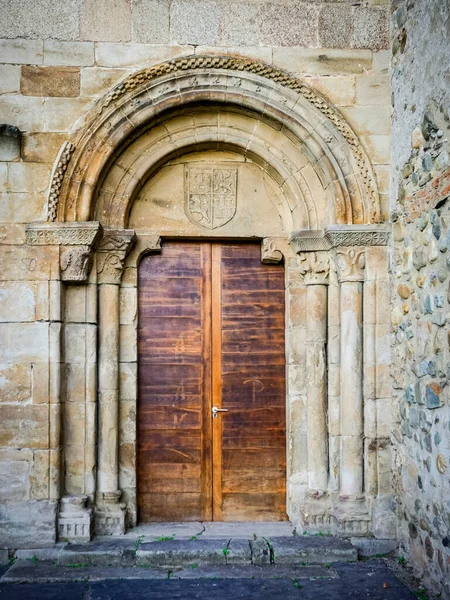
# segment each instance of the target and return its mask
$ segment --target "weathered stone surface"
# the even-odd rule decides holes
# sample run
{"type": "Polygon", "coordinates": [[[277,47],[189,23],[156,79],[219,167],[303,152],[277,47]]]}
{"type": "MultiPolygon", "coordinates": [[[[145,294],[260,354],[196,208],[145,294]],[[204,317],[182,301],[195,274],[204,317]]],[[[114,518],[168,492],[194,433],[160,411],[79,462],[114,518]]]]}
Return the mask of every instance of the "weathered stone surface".
{"type": "Polygon", "coordinates": [[[0,26],[0,37],[17,38],[23,37],[28,38],[52,38],[69,40],[77,39],[79,32],[79,0],[68,0],[62,3],[57,0],[38,0],[31,5],[15,0],[9,2],[5,17],[0,26]]]}
{"type": "Polygon", "coordinates": [[[257,46],[259,41],[259,5],[246,2],[239,3],[228,3],[222,15],[221,32],[221,36],[220,43],[226,46],[238,47],[242,45],[241,51],[246,54],[246,47],[254,45],[257,46]]]}
{"type": "Polygon", "coordinates": [[[188,55],[193,53],[193,46],[179,46],[177,45],[169,47],[148,45],[146,44],[123,44],[105,43],[100,42],[96,44],[96,64],[101,67],[111,67],[118,68],[122,67],[149,66],[175,57],[188,55]]]}
{"type": "Polygon", "coordinates": [[[281,4],[268,2],[262,5],[260,13],[260,40],[263,45],[280,46],[292,46],[315,47],[318,45],[318,28],[319,6],[310,4],[289,4],[285,5],[281,4]]]}
{"type": "Polygon", "coordinates": [[[44,547],[53,546],[56,540],[55,530],[57,502],[48,501],[20,501],[16,501],[0,504],[0,546],[10,548],[35,548],[38,541],[39,547],[44,547]]]}
{"type": "Polygon", "coordinates": [[[128,0],[113,0],[113,2],[106,0],[86,0],[82,5],[80,35],[83,40],[126,42],[131,40],[131,2],[128,0]]]}
{"type": "Polygon", "coordinates": [[[94,42],[82,42],[76,41],[72,42],[60,41],[48,39],[44,41],[44,65],[65,66],[90,66],[94,64],[94,42]]]}
{"type": "Polygon", "coordinates": [[[0,42],[0,63],[25,64],[42,64],[43,60],[43,42],[39,40],[11,39],[2,39],[0,42]]]}
{"type": "Polygon", "coordinates": [[[132,37],[135,42],[139,42],[155,44],[161,44],[168,43],[169,39],[169,16],[170,4],[163,0],[137,0],[133,3],[132,14],[132,37]]]}
{"type": "Polygon", "coordinates": [[[346,48],[350,47],[352,31],[352,19],[351,6],[347,4],[339,4],[333,5],[324,5],[321,10],[319,18],[319,38],[320,46],[324,48],[346,48]]]}
{"type": "Polygon", "coordinates": [[[128,71],[124,69],[117,69],[93,67],[91,68],[86,68],[81,70],[81,95],[86,96],[103,95],[108,90],[115,86],[120,80],[125,78],[128,73],[128,71]]]}
{"type": "Polygon", "coordinates": [[[15,65],[0,65],[0,93],[14,93],[19,91],[20,87],[20,67],[15,65]]]}
{"type": "Polygon", "coordinates": [[[358,48],[363,48],[384,49],[389,47],[389,17],[387,8],[371,8],[355,7],[353,10],[353,27],[352,46],[358,48]]]}
{"type": "MultiPolygon", "coordinates": [[[[65,134],[55,133],[34,133],[27,135],[26,133],[22,138],[22,157],[25,162],[43,162],[53,164],[60,148],[62,144],[66,139],[65,134]]],[[[37,220],[30,217],[30,221],[37,220]]]]}
{"type": "Polygon", "coordinates": [[[318,54],[316,50],[304,48],[279,48],[275,47],[273,50],[273,61],[274,65],[285,69],[290,72],[301,74],[315,74],[332,75],[361,73],[372,68],[372,55],[370,51],[364,50],[350,50],[330,49],[318,54]]]}
{"type": "Polygon", "coordinates": [[[21,131],[34,132],[45,131],[44,109],[44,105],[41,98],[24,97],[19,95],[9,96],[0,97],[0,113],[2,116],[2,121],[10,125],[18,127],[21,131]]]}
{"type": "Polygon", "coordinates": [[[220,42],[220,23],[224,6],[214,1],[208,0],[174,0],[171,6],[170,24],[171,28],[171,37],[174,42],[178,44],[209,45],[218,45],[220,42]]]}

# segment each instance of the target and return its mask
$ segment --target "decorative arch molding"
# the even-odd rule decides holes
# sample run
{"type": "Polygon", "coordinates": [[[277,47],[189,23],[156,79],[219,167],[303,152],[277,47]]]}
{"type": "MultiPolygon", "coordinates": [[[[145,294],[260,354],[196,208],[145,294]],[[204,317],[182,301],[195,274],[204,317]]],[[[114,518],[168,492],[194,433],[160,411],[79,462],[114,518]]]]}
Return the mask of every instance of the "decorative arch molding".
{"type": "MultiPolygon", "coordinates": [[[[104,181],[112,164],[134,140],[174,111],[185,111],[197,106],[224,106],[240,113],[251,114],[255,120],[271,123],[304,152],[322,183],[325,192],[333,196],[336,208],[329,224],[347,224],[376,223],[380,221],[379,199],[374,175],[369,161],[357,137],[343,117],[319,95],[301,81],[282,71],[265,64],[242,58],[215,56],[194,56],[169,61],[133,74],[118,85],[94,106],[72,134],[68,143],[62,150],[54,167],[48,199],[47,213],[49,221],[86,221],[95,217],[100,182],[104,181]]],[[[274,172],[287,183],[289,203],[306,203],[308,215],[314,212],[298,182],[296,187],[275,164],[274,172]]],[[[185,140],[172,149],[181,154],[193,145],[185,140]]],[[[315,228],[315,220],[309,216],[307,220],[299,221],[297,227],[315,228]]],[[[264,159],[261,147],[255,156],[272,167],[273,159],[264,159]]],[[[294,164],[294,172],[300,171],[301,165],[294,164]]],[[[217,136],[203,142],[217,141],[217,136]]],[[[122,220],[119,225],[123,227],[127,224],[122,220]]]]}

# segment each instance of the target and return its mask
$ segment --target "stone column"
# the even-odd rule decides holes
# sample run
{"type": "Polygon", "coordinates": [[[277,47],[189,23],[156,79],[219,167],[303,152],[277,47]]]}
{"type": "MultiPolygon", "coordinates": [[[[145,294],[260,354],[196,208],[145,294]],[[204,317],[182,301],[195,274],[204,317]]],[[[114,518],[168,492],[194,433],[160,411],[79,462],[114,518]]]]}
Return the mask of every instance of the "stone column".
{"type": "MultiPolygon", "coordinates": [[[[85,465],[82,458],[86,451],[85,437],[86,405],[88,390],[85,379],[86,373],[85,368],[85,324],[81,325],[83,335],[72,335],[67,323],[67,313],[62,319],[60,298],[68,286],[79,286],[80,292],[84,292],[91,268],[93,250],[101,233],[101,225],[97,222],[72,222],[68,223],[50,222],[27,225],[27,243],[34,245],[59,246],[59,263],[60,280],[50,282],[53,302],[48,302],[50,310],[58,321],[64,321],[62,329],[65,342],[65,371],[60,372],[59,360],[53,359],[50,365],[50,379],[49,386],[51,403],[50,416],[50,473],[51,477],[50,494],[52,499],[59,501],[57,532],[58,538],[73,541],[86,541],[91,538],[92,510],[86,507],[87,498],[83,484],[85,465]],[[70,351],[77,355],[76,360],[72,361],[70,351]],[[63,424],[64,435],[60,435],[63,424]],[[64,461],[64,479],[62,466],[64,461]]],[[[58,345],[58,357],[60,341],[58,333],[58,340],[54,334],[52,340],[58,345]]],[[[58,323],[58,332],[62,324],[58,323]]],[[[92,343],[95,348],[95,339],[92,343]]]]}
{"type": "Polygon", "coordinates": [[[365,260],[364,250],[357,248],[341,248],[336,251],[336,262],[340,285],[341,337],[341,490],[341,496],[358,497],[363,493],[363,349],[362,324],[363,284],[365,260]]]}
{"type": "Polygon", "coordinates": [[[329,260],[325,253],[308,252],[299,254],[300,270],[304,278],[304,282],[307,287],[306,338],[306,371],[307,393],[307,432],[308,464],[308,486],[311,494],[321,496],[327,491],[328,485],[327,397],[327,371],[326,350],[327,328],[327,288],[329,281],[329,260]]]}
{"type": "Polygon", "coordinates": [[[125,258],[135,239],[134,231],[129,230],[111,231],[106,232],[99,245],[97,257],[97,266],[99,290],[99,358],[98,381],[98,455],[97,492],[95,518],[95,532],[100,535],[124,534],[125,530],[125,505],[120,503],[121,491],[119,487],[119,319],[119,289],[125,258]]]}

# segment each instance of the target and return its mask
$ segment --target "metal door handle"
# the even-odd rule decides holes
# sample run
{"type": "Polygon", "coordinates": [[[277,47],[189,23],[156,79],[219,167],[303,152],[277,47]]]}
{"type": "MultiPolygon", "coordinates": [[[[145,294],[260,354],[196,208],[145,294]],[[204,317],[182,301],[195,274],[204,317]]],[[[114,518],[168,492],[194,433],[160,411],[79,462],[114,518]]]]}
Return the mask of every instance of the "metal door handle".
{"type": "Polygon", "coordinates": [[[212,407],[212,412],[213,418],[216,418],[218,413],[221,412],[228,412],[228,409],[219,408],[215,406],[212,407]]]}

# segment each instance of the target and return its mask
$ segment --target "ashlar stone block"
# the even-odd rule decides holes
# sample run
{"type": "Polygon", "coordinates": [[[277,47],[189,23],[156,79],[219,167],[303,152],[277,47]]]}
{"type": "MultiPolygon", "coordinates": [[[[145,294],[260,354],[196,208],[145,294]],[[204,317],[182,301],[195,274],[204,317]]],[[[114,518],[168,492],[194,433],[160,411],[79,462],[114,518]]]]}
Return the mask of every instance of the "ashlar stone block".
{"type": "Polygon", "coordinates": [[[139,42],[155,44],[164,44],[169,42],[169,17],[170,3],[165,0],[135,0],[132,9],[132,37],[134,41],[139,42]]]}
{"type": "Polygon", "coordinates": [[[82,5],[81,16],[81,24],[80,31],[82,40],[125,42],[131,41],[131,0],[85,0],[82,5]]]}
{"type": "Polygon", "coordinates": [[[21,73],[21,93],[25,96],[32,96],[69,97],[77,97],[80,93],[80,69],[77,67],[57,67],[23,66],[21,73]]]}

